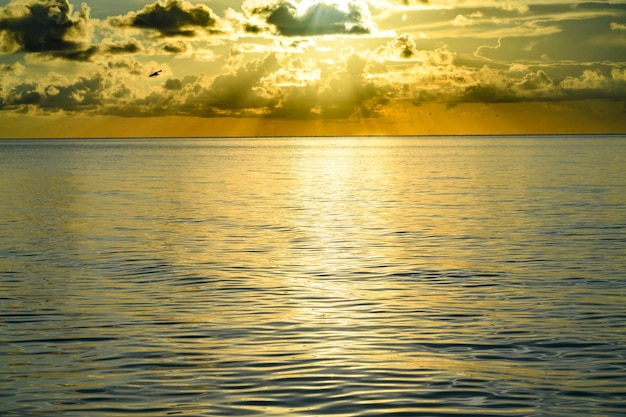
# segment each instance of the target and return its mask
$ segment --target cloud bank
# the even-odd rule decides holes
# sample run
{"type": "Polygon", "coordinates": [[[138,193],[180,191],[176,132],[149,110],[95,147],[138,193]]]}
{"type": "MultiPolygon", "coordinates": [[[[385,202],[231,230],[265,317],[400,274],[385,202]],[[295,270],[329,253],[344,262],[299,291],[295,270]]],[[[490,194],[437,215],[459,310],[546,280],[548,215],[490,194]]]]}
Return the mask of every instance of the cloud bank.
{"type": "Polygon", "coordinates": [[[84,3],[77,12],[67,0],[14,0],[0,11],[0,111],[21,114],[70,114],[115,115],[126,117],[178,116],[215,117],[246,117],[300,120],[355,120],[387,117],[400,107],[409,113],[412,108],[435,103],[451,109],[465,103],[565,103],[581,100],[604,100],[626,103],[626,58],[619,60],[620,49],[609,42],[598,46],[597,39],[623,36],[626,19],[626,9],[607,4],[574,8],[564,4],[546,5],[537,13],[532,5],[528,10],[486,4],[481,10],[421,10],[435,2],[405,2],[401,13],[376,11],[364,0],[306,0],[244,0],[239,11],[227,8],[221,17],[206,5],[180,0],[161,0],[134,11],[100,20],[90,17],[90,8],[84,3]],[[584,36],[575,31],[582,21],[590,29],[584,36]],[[155,69],[164,69],[157,78],[147,77],[155,69]],[[577,49],[566,43],[577,35],[577,49]],[[406,24],[406,32],[389,24],[406,24]],[[448,36],[442,27],[458,31],[448,36]]]}

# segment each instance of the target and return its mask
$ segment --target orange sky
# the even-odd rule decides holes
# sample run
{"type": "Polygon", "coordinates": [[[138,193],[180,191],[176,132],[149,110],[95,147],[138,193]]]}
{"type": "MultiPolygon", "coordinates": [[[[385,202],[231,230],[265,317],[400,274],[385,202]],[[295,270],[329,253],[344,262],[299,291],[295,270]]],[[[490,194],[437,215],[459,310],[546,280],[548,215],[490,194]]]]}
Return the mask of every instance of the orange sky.
{"type": "Polygon", "coordinates": [[[556,105],[537,105],[532,103],[487,105],[482,104],[460,105],[451,109],[435,105],[412,108],[413,116],[409,121],[405,118],[381,118],[346,121],[322,121],[278,120],[270,118],[207,118],[179,116],[166,116],[151,118],[131,118],[115,116],[42,116],[4,115],[0,118],[4,127],[2,136],[6,138],[51,137],[182,137],[233,136],[321,136],[344,135],[452,135],[475,134],[526,134],[621,133],[626,132],[626,118],[620,116],[623,111],[620,103],[602,102],[596,103],[598,112],[587,112],[587,103],[579,103],[580,110],[574,106],[562,108],[556,105]]]}

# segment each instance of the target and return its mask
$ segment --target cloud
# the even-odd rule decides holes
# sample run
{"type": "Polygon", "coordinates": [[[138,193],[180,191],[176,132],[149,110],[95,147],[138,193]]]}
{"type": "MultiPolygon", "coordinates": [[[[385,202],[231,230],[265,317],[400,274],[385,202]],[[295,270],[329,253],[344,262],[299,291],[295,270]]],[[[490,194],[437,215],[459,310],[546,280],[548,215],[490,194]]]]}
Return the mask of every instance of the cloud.
{"type": "Polygon", "coordinates": [[[598,70],[584,70],[580,77],[575,77],[567,76],[558,86],[567,99],[587,99],[592,98],[626,102],[626,69],[614,68],[606,75],[598,70]]]}
{"type": "MultiPolygon", "coordinates": [[[[139,101],[154,89],[154,82],[146,76],[156,64],[154,62],[143,64],[128,55],[115,55],[103,64],[84,63],[86,67],[76,77],[66,73],[62,75],[54,72],[49,72],[47,76],[37,78],[14,76],[10,83],[6,83],[6,88],[0,88],[0,109],[21,113],[48,114],[61,112],[77,114],[111,114],[120,112],[126,116],[132,116],[132,113],[122,113],[126,110],[134,109],[139,101]]],[[[170,70],[165,65],[163,70],[170,70]]]]}
{"type": "Polygon", "coordinates": [[[4,74],[13,73],[23,73],[25,69],[24,65],[18,62],[16,63],[11,65],[7,64],[0,64],[0,75],[4,74]]]}
{"type": "MultiPolygon", "coordinates": [[[[263,89],[262,80],[280,68],[277,58],[272,53],[261,60],[252,60],[231,73],[219,75],[212,79],[206,76],[188,76],[182,79],[175,79],[167,80],[163,86],[164,92],[154,93],[162,97],[157,102],[164,101],[169,103],[167,111],[171,114],[180,114],[204,117],[235,116],[257,116],[265,114],[275,103],[275,99],[263,89]]],[[[145,103],[150,106],[150,101],[145,103]]]]}
{"type": "Polygon", "coordinates": [[[0,51],[7,53],[16,52],[31,52],[42,53],[50,56],[81,61],[89,59],[97,50],[89,45],[93,30],[92,22],[89,17],[90,9],[84,2],[81,6],[81,10],[74,13],[72,5],[66,0],[32,0],[28,2],[11,1],[6,7],[0,8],[0,51]]]}
{"type": "Polygon", "coordinates": [[[439,67],[445,67],[453,64],[455,58],[455,54],[445,47],[437,48],[433,50],[418,49],[417,44],[414,37],[407,34],[397,36],[385,45],[380,47],[375,51],[376,59],[384,61],[418,63],[422,72],[428,72],[433,73],[439,71],[439,67]]]}
{"type": "MultiPolygon", "coordinates": [[[[295,119],[310,119],[314,118],[337,119],[366,118],[377,117],[384,106],[388,101],[392,88],[388,85],[378,85],[371,80],[367,78],[368,59],[352,51],[348,50],[344,52],[340,66],[323,68],[320,73],[298,85],[287,86],[280,88],[275,84],[271,87],[277,91],[276,96],[280,98],[277,104],[270,112],[270,116],[278,118],[295,119]]],[[[297,72],[297,64],[291,70],[297,72]]]]}
{"type": "Polygon", "coordinates": [[[431,2],[428,0],[390,0],[389,3],[394,4],[403,5],[401,6],[421,5],[428,4],[431,2]]]}
{"type": "Polygon", "coordinates": [[[179,41],[176,41],[172,42],[165,42],[165,43],[161,45],[161,48],[164,52],[176,54],[179,54],[187,52],[191,47],[187,42],[179,41]]]}
{"type": "Polygon", "coordinates": [[[253,61],[240,68],[236,73],[223,75],[218,76],[204,94],[197,98],[202,101],[202,106],[212,109],[223,110],[236,111],[248,109],[258,109],[271,105],[271,98],[264,94],[259,84],[262,78],[268,75],[279,68],[278,61],[274,55],[268,55],[265,59],[253,61]]]}
{"type": "Polygon", "coordinates": [[[201,4],[194,5],[186,0],[161,0],[146,6],[138,12],[130,12],[126,15],[110,18],[109,22],[114,26],[153,30],[157,32],[163,37],[180,36],[190,37],[198,35],[198,31],[212,33],[221,33],[220,19],[208,6],[201,4]]]}
{"type": "Polygon", "coordinates": [[[131,39],[126,41],[113,42],[109,43],[104,43],[100,45],[99,50],[105,53],[112,54],[130,54],[139,52],[143,50],[142,46],[136,39],[131,39]]]}
{"type": "Polygon", "coordinates": [[[623,24],[615,22],[611,22],[610,25],[611,30],[622,30],[622,31],[626,30],[626,24],[623,24]]]}
{"type": "Polygon", "coordinates": [[[2,99],[3,103],[3,108],[24,111],[28,110],[29,106],[42,111],[50,111],[55,112],[61,110],[73,112],[88,109],[93,109],[101,100],[100,95],[103,88],[103,78],[98,76],[90,78],[81,77],[74,83],[66,85],[56,85],[52,84],[46,85],[38,84],[34,82],[23,83],[16,86],[2,99]]]}
{"type": "MultiPolygon", "coordinates": [[[[34,78],[26,73],[23,63],[0,66],[0,109],[13,112],[48,114],[58,112],[144,117],[164,115],[184,115],[206,117],[264,117],[282,119],[328,119],[343,120],[384,116],[396,108],[433,102],[451,106],[463,103],[553,102],[589,99],[625,100],[626,94],[626,72],[622,64],[608,62],[583,64],[527,61],[505,65],[494,61],[480,67],[484,62],[459,55],[444,44],[434,45],[407,34],[383,41],[379,38],[372,41],[370,48],[338,47],[330,54],[320,49],[327,42],[340,43],[334,38],[260,37],[260,43],[239,42],[230,44],[220,38],[221,55],[216,55],[216,63],[202,66],[203,71],[220,71],[209,75],[200,74],[200,67],[186,67],[186,62],[197,63],[193,44],[203,44],[204,40],[176,38],[154,39],[154,46],[144,48],[136,39],[120,40],[119,35],[107,33],[112,37],[105,38],[97,47],[96,53],[108,54],[107,58],[79,64],[59,62],[46,63],[58,73],[34,78]],[[177,53],[173,71],[163,62],[143,62],[148,54],[177,53]],[[147,78],[149,72],[161,68],[165,70],[159,78],[147,78]],[[135,58],[132,54],[142,51],[147,54],[135,58]],[[231,47],[231,56],[227,56],[227,47],[231,47]]],[[[345,45],[365,43],[359,38],[341,37],[345,45]]],[[[26,58],[24,64],[44,67],[46,62],[26,58]]],[[[88,49],[71,51],[78,54],[88,49]]]]}
{"type": "Polygon", "coordinates": [[[626,102],[626,69],[614,68],[607,73],[603,72],[598,69],[585,69],[579,77],[569,76],[557,84],[542,70],[526,73],[520,81],[514,78],[506,78],[505,75],[483,67],[473,82],[458,92],[458,98],[450,101],[451,106],[463,102],[486,103],[549,102],[559,102],[577,100],[599,100],[603,99],[626,102]]]}
{"type": "Polygon", "coordinates": [[[172,81],[166,83],[165,88],[175,90],[180,97],[185,97],[179,107],[184,114],[208,117],[217,116],[259,116],[283,119],[310,119],[319,118],[336,119],[370,117],[376,117],[384,104],[391,89],[388,85],[377,85],[367,77],[368,58],[347,49],[340,54],[340,62],[336,64],[328,64],[308,58],[288,56],[280,59],[274,54],[269,54],[265,58],[248,62],[232,73],[218,76],[208,86],[202,77],[186,82],[172,81]]]}
{"type": "Polygon", "coordinates": [[[335,0],[324,0],[301,2],[293,0],[248,0],[243,3],[242,8],[249,21],[244,26],[249,33],[256,33],[268,30],[284,36],[308,36],[338,34],[368,34],[377,30],[366,2],[362,0],[350,0],[343,2],[335,0]]]}
{"type": "Polygon", "coordinates": [[[385,47],[381,47],[378,52],[379,54],[394,58],[409,59],[414,58],[419,55],[419,51],[417,48],[416,43],[412,36],[407,34],[403,34],[390,41],[385,47]]]}
{"type": "Polygon", "coordinates": [[[595,70],[585,70],[581,77],[567,77],[559,84],[562,88],[570,90],[597,90],[606,87],[609,81],[606,76],[595,70]]]}
{"type": "Polygon", "coordinates": [[[386,1],[392,5],[397,5],[406,7],[417,6],[421,8],[425,6],[433,8],[444,8],[448,9],[453,8],[464,8],[487,7],[492,7],[507,11],[515,11],[521,13],[526,13],[529,9],[527,2],[492,0],[388,0],[386,1]]]}
{"type": "Polygon", "coordinates": [[[518,85],[519,89],[526,91],[548,90],[554,87],[553,82],[544,71],[538,70],[537,72],[531,73],[526,74],[518,85]]]}
{"type": "Polygon", "coordinates": [[[164,88],[168,90],[173,90],[177,91],[182,89],[183,88],[183,84],[181,80],[177,79],[169,79],[164,83],[163,88],[164,88]]]}
{"type": "Polygon", "coordinates": [[[171,76],[172,72],[165,67],[163,81],[148,78],[146,74],[156,63],[143,64],[131,57],[117,55],[103,66],[90,65],[92,70],[72,79],[51,75],[45,79],[6,84],[7,89],[0,89],[0,109],[7,111],[41,114],[58,112],[96,114],[111,114],[127,117],[167,115],[185,115],[205,117],[237,116],[250,117],[269,117],[289,119],[375,117],[388,99],[387,95],[391,90],[388,85],[377,85],[367,77],[367,58],[347,49],[341,56],[340,64],[322,64],[303,57],[283,56],[282,61],[273,53],[261,59],[248,61],[232,72],[212,77],[201,75],[178,78],[171,76]]]}

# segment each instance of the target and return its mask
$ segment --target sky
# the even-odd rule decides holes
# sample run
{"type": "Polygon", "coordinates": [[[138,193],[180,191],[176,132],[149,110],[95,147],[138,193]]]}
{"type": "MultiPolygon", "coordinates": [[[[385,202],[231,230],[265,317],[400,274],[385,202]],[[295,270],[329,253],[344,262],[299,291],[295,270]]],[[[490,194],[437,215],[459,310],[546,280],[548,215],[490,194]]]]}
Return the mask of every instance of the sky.
{"type": "Polygon", "coordinates": [[[382,135],[626,133],[626,1],[574,2],[558,0],[274,0],[212,1],[160,0],[153,2],[102,0],[74,3],[64,0],[0,0],[0,137],[100,137],[382,135]]]}

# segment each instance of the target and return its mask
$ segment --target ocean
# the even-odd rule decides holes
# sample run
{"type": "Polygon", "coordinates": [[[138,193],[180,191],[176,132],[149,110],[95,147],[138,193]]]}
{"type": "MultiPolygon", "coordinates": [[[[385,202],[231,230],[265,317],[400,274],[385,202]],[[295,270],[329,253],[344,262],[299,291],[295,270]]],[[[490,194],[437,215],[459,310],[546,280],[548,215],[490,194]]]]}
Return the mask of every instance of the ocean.
{"type": "Polygon", "coordinates": [[[80,139],[0,140],[0,416],[362,416],[626,416],[626,136],[445,136],[417,137],[80,139]]]}

